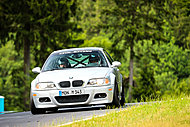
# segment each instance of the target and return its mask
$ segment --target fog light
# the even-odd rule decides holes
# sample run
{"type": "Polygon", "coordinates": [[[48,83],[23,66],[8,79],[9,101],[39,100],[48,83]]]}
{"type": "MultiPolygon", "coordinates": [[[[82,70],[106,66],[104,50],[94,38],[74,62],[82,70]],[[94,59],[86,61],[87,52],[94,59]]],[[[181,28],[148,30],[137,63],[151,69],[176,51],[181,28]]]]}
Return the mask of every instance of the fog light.
{"type": "Polygon", "coordinates": [[[107,96],[107,94],[105,93],[99,93],[94,96],[95,99],[100,98],[106,98],[107,96]]]}
{"type": "Polygon", "coordinates": [[[50,98],[48,97],[42,97],[44,98],[39,98],[39,102],[51,102],[50,98]]]}

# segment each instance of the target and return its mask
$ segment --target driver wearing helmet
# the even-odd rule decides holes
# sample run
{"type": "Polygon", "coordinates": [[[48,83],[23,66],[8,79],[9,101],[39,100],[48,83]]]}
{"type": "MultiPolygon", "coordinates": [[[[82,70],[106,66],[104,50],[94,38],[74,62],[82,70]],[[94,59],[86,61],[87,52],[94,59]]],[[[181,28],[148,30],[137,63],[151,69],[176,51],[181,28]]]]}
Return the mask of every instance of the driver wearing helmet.
{"type": "Polygon", "coordinates": [[[89,60],[89,64],[85,65],[88,66],[99,66],[98,61],[99,63],[99,56],[95,54],[91,54],[93,55],[90,55],[89,60]]]}
{"type": "Polygon", "coordinates": [[[59,68],[67,68],[68,62],[69,61],[65,58],[61,58],[58,62],[59,64],[59,68]]]}

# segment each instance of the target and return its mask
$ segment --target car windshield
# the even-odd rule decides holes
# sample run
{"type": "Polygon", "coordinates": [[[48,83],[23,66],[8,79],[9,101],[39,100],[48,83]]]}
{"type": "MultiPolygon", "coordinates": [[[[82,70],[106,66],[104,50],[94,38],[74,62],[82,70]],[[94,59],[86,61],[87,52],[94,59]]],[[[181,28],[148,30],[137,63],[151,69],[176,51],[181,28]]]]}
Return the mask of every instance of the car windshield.
{"type": "Polygon", "coordinates": [[[108,67],[108,65],[106,61],[104,56],[103,56],[102,52],[98,51],[85,51],[82,50],[78,51],[73,51],[65,52],[67,51],[57,53],[50,55],[50,56],[47,60],[42,69],[42,72],[47,71],[57,70],[61,69],[72,68],[78,68],[95,67],[108,67]]]}

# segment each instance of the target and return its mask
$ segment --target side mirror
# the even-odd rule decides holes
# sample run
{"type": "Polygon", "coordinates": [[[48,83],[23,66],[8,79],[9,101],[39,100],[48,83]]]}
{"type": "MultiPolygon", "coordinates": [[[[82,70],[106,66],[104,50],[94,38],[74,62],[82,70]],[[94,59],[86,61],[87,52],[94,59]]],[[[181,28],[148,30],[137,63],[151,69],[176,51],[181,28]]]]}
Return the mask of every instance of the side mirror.
{"type": "Polygon", "coordinates": [[[121,66],[121,63],[119,61],[116,61],[112,62],[111,68],[112,67],[117,67],[121,66]]]}
{"type": "Polygon", "coordinates": [[[40,73],[41,72],[41,68],[40,67],[36,67],[32,69],[32,72],[36,73],[40,73]]]}

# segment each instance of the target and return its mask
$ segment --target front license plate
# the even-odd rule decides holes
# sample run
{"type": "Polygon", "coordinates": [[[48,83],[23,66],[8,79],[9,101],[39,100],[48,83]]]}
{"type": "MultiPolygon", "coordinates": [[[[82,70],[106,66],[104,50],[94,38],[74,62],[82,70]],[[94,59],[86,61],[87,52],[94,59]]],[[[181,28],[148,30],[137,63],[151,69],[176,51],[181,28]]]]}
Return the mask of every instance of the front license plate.
{"type": "Polygon", "coordinates": [[[84,94],[84,90],[82,89],[74,89],[72,90],[67,90],[59,91],[59,96],[72,95],[77,95],[84,94]]]}

